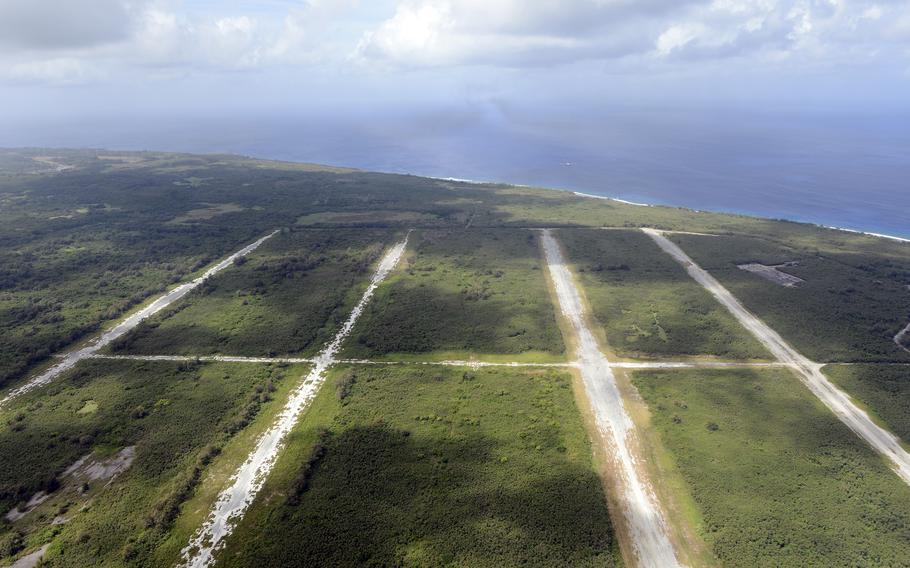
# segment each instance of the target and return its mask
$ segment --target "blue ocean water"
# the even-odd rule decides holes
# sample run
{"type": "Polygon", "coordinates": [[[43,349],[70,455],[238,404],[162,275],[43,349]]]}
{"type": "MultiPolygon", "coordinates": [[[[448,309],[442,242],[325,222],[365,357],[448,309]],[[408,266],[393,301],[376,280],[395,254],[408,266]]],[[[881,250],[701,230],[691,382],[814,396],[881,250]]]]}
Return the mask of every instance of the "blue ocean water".
{"type": "Polygon", "coordinates": [[[102,147],[116,149],[148,149],[197,152],[229,152],[259,157],[352,166],[372,170],[551,187],[644,202],[773,217],[910,237],[910,114],[715,110],[615,109],[579,112],[568,109],[513,109],[487,106],[452,109],[378,109],[356,113],[290,114],[242,118],[219,116],[158,116],[153,119],[126,117],[12,124],[0,131],[0,146],[102,147]]]}

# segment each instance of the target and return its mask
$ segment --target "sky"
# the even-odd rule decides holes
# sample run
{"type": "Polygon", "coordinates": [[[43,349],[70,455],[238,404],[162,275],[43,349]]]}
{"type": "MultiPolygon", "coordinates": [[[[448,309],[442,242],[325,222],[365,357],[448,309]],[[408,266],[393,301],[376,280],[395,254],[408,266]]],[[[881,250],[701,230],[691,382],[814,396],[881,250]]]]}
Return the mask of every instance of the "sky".
{"type": "Polygon", "coordinates": [[[910,0],[256,0],[0,0],[0,118],[42,117],[46,119],[147,114],[251,115],[260,112],[378,113],[385,110],[459,106],[516,105],[532,109],[595,109],[606,105],[798,107],[884,109],[905,108],[910,100],[910,0]]]}

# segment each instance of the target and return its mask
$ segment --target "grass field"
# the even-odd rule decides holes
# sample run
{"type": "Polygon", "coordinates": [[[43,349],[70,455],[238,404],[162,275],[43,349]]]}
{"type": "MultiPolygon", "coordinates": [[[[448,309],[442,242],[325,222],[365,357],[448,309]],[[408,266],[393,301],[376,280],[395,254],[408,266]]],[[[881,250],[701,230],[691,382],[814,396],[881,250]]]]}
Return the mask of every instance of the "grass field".
{"type": "Polygon", "coordinates": [[[464,358],[478,354],[539,354],[547,360],[562,356],[564,348],[548,292],[535,232],[524,230],[480,229],[445,231],[424,230],[413,234],[404,266],[382,286],[354,329],[342,355],[353,357],[399,357],[441,351],[464,358]]]}
{"type": "Polygon", "coordinates": [[[114,353],[203,355],[216,353],[247,356],[314,355],[333,335],[358,299],[376,261],[388,243],[395,239],[395,232],[380,230],[336,230],[287,231],[277,235],[248,257],[243,265],[230,267],[183,300],[112,345],[114,353]]]}
{"type": "MultiPolygon", "coordinates": [[[[356,171],[344,168],[268,161],[231,156],[198,156],[168,153],[46,149],[0,149],[0,386],[18,379],[57,350],[73,343],[143,300],[272,229],[303,223],[329,226],[346,225],[405,228],[444,228],[526,226],[652,226],[658,228],[750,234],[777,242],[784,241],[842,259],[861,259],[871,254],[908,279],[906,247],[879,239],[792,223],[663,207],[640,207],[607,200],[582,198],[567,192],[492,184],[478,184],[356,171]]],[[[881,357],[883,346],[878,345],[871,358],[881,357]]]]}
{"type": "MultiPolygon", "coordinates": [[[[566,360],[533,228],[555,226],[613,351],[628,358],[716,357],[744,359],[768,356],[683,270],[638,232],[594,230],[595,226],[718,232],[719,237],[673,236],[693,257],[805,354],[820,361],[906,361],[891,337],[910,320],[910,248],[904,244],[800,224],[662,207],[642,207],[535,188],[469,183],[237,157],[35,149],[0,151],[0,389],[144,301],[275,228],[279,236],[113,346],[122,354],[312,355],[331,337],[362,291],[381,249],[414,228],[406,257],[369,304],[340,356],[377,359],[566,360]],[[806,282],[786,289],[736,268],[737,263],[798,261],[788,270],[806,282]]],[[[228,543],[223,565],[572,566],[614,566],[620,556],[569,375],[550,370],[367,365],[333,368],[327,383],[294,431],[263,491],[228,543]]],[[[52,566],[172,566],[228,479],[278,412],[303,367],[94,360],[0,411],[0,564],[49,542],[45,561],[52,566]],[[64,472],[82,458],[103,476],[91,482],[64,472]],[[1,520],[37,496],[37,507],[17,520],[1,520]],[[110,484],[104,476],[135,458],[110,484]]],[[[785,370],[636,372],[634,382],[652,413],[646,440],[673,474],[662,491],[674,492],[716,558],[728,566],[907,566],[910,555],[910,489],[785,370]]],[[[905,366],[827,366],[826,373],[896,432],[910,440],[905,366]]]]}
{"type": "MultiPolygon", "coordinates": [[[[184,500],[192,496],[209,465],[221,458],[219,454],[262,413],[268,413],[276,403],[271,399],[304,371],[301,367],[282,368],[264,365],[193,364],[95,361],[82,364],[62,381],[16,400],[14,404],[1,410],[0,453],[17,459],[0,461],[0,513],[17,510],[38,491],[49,491],[50,498],[18,521],[0,520],[0,542],[20,542],[19,546],[4,547],[3,552],[51,543],[45,559],[50,566],[99,566],[150,565],[153,553],[168,535],[184,500]],[[84,455],[100,469],[126,448],[134,448],[135,458],[130,467],[111,480],[104,475],[95,480],[65,472],[84,455]]],[[[171,565],[176,557],[163,564],[171,565]]]]}
{"type": "Polygon", "coordinates": [[[705,522],[704,538],[724,566],[828,567],[833,566],[903,566],[910,556],[910,489],[887,467],[883,459],[866,446],[828,411],[787,371],[726,371],[654,371],[634,373],[634,383],[652,412],[652,424],[685,480],[705,522]]]}
{"type": "Polygon", "coordinates": [[[607,341],[613,351],[621,357],[717,356],[722,358],[749,359],[771,357],[761,345],[719,304],[701,287],[690,278],[680,266],[658,248],[649,237],[636,230],[562,229],[557,234],[565,248],[569,259],[575,266],[575,273],[586,294],[596,320],[604,327],[607,341]]]}
{"type": "Polygon", "coordinates": [[[832,365],[824,367],[824,374],[869,410],[886,425],[889,430],[905,441],[910,441],[910,365],[891,365],[858,364],[854,365],[832,365]]]}
{"type": "Polygon", "coordinates": [[[883,243],[878,252],[871,248],[845,247],[793,240],[786,244],[763,239],[739,236],[709,237],[673,234],[672,238],[698,263],[724,284],[741,302],[808,357],[820,361],[910,361],[910,354],[898,348],[892,338],[910,320],[910,254],[896,255],[891,244],[883,243]],[[737,264],[755,262],[769,265],[798,261],[798,266],[787,267],[784,271],[805,280],[795,288],[784,287],[737,268],[737,264]]]}
{"type": "Polygon", "coordinates": [[[400,368],[355,366],[337,368],[292,436],[264,490],[235,531],[220,559],[220,566],[504,566],[615,566],[616,550],[601,483],[594,469],[588,439],[573,399],[570,375],[548,371],[489,369],[472,372],[451,368],[400,368]]]}

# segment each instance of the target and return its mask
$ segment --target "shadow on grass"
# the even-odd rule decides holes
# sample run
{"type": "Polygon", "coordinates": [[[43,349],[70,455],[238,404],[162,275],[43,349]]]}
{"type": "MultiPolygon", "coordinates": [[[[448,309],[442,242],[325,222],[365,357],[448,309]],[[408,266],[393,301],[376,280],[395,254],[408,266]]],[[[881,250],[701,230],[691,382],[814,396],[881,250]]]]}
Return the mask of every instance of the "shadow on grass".
{"type": "Polygon", "coordinates": [[[470,436],[457,439],[421,435],[379,424],[349,428],[330,436],[324,456],[299,504],[278,506],[268,520],[268,528],[253,541],[236,548],[239,555],[220,560],[226,566],[593,566],[613,566],[613,535],[600,480],[592,470],[569,463],[560,456],[529,459],[514,453],[503,459],[507,450],[488,437],[470,436]]]}
{"type": "Polygon", "coordinates": [[[880,457],[813,397],[789,370],[746,371],[694,371],[637,373],[634,382],[653,413],[653,423],[675,460],[705,520],[706,538],[717,558],[727,566],[794,566],[807,567],[848,566],[901,566],[910,553],[907,536],[910,525],[910,491],[880,457]]]}

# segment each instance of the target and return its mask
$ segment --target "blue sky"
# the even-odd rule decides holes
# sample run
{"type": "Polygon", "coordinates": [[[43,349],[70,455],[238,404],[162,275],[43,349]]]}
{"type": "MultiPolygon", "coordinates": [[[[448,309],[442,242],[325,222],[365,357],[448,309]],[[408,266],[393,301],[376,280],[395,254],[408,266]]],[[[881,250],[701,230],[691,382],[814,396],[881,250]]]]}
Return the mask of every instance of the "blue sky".
{"type": "Polygon", "coordinates": [[[641,104],[845,105],[872,108],[904,105],[910,98],[910,2],[887,0],[295,0],[1,0],[0,15],[0,112],[15,117],[170,112],[252,113],[267,108],[280,112],[312,110],[370,112],[389,107],[507,103],[535,107],[641,104]]]}

